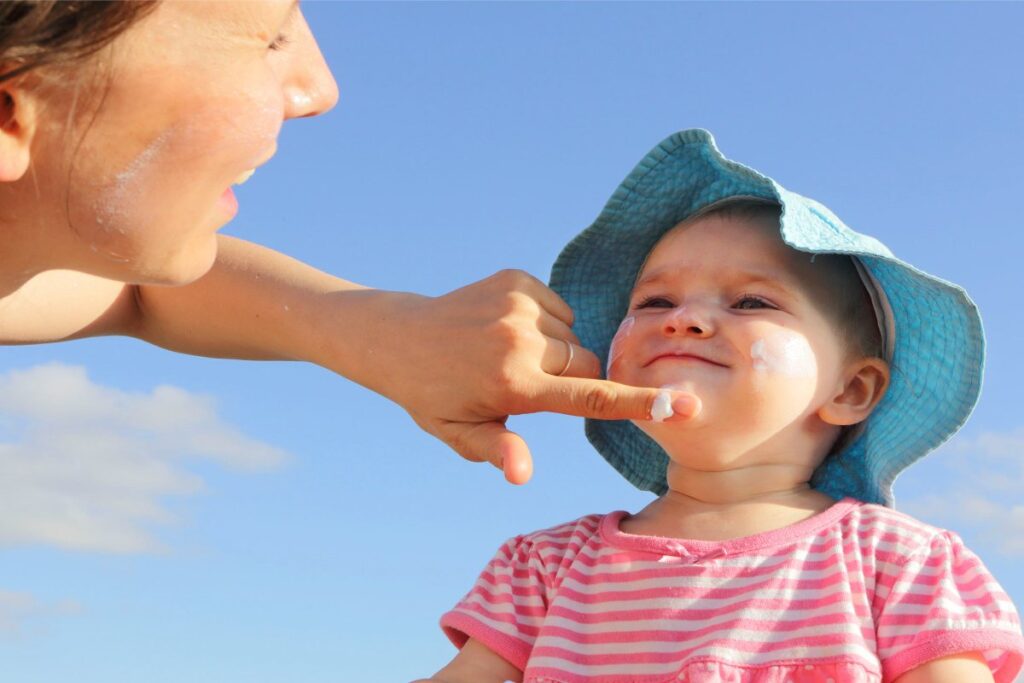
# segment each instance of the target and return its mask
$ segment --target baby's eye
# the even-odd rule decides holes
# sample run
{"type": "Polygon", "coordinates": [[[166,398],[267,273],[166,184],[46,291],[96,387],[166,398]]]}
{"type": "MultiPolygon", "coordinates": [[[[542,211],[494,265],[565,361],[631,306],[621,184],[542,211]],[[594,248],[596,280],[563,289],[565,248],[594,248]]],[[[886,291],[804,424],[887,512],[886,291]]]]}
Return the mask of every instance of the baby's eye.
{"type": "Polygon", "coordinates": [[[644,299],[635,305],[634,309],[653,308],[673,308],[674,304],[666,298],[659,296],[652,296],[644,299]]]}
{"type": "Polygon", "coordinates": [[[774,309],[777,308],[764,299],[754,295],[742,295],[734,305],[734,308],[742,310],[748,310],[764,308],[774,309]]]}

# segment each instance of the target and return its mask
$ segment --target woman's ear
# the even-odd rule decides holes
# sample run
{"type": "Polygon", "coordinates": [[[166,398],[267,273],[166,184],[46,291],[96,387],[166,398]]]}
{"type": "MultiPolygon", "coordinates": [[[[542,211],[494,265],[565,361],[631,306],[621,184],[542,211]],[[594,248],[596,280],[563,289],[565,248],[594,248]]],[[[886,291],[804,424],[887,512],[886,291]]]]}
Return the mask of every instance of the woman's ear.
{"type": "Polygon", "coordinates": [[[38,107],[32,94],[18,84],[22,79],[15,78],[10,81],[0,81],[0,182],[11,182],[19,180],[28,169],[32,142],[37,128],[38,107]]]}
{"type": "Polygon", "coordinates": [[[845,374],[844,382],[837,393],[823,406],[818,411],[818,416],[826,423],[839,426],[844,426],[856,424],[866,419],[884,395],[890,381],[890,368],[886,362],[878,358],[864,358],[851,365],[845,374]]]}

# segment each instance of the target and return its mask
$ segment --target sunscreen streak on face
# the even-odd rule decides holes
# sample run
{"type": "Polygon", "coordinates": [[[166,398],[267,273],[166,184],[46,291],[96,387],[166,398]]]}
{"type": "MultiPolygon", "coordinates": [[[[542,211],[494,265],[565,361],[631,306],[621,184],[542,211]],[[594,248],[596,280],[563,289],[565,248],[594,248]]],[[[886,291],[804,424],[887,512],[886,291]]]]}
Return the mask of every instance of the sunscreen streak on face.
{"type": "MultiPolygon", "coordinates": [[[[94,202],[95,223],[99,229],[98,235],[103,235],[106,241],[113,237],[113,233],[126,234],[125,222],[131,214],[132,203],[138,200],[143,193],[145,182],[145,172],[151,167],[171,136],[171,130],[166,130],[148,145],[121,171],[116,174],[111,182],[101,191],[100,195],[94,202]]],[[[116,252],[108,246],[99,246],[94,240],[90,245],[91,250],[119,263],[129,262],[129,258],[116,252]]]]}
{"type": "Polygon", "coordinates": [[[779,332],[768,337],[758,339],[752,344],[750,352],[753,367],[755,371],[772,373],[795,377],[813,377],[817,371],[817,364],[814,353],[806,339],[801,335],[779,332]]]}
{"type": "Polygon", "coordinates": [[[172,131],[166,130],[137,155],[127,167],[115,175],[112,181],[95,203],[96,221],[99,225],[111,224],[110,229],[123,233],[125,229],[117,225],[117,218],[127,216],[128,212],[125,206],[131,196],[139,190],[142,183],[141,175],[152,163],[169,138],[172,131]]]}
{"type": "Polygon", "coordinates": [[[674,325],[678,326],[686,322],[681,322],[682,318],[687,311],[687,305],[682,305],[672,310],[669,315],[668,322],[670,322],[674,325]]]}
{"type": "MultiPolygon", "coordinates": [[[[153,166],[171,135],[171,130],[166,130],[149,144],[121,171],[100,191],[100,195],[93,203],[93,212],[98,230],[95,234],[100,243],[110,242],[116,233],[122,236],[127,232],[125,224],[132,212],[133,204],[142,197],[145,181],[145,172],[153,166]]],[[[131,260],[126,256],[118,253],[108,245],[97,244],[94,237],[88,248],[92,251],[118,263],[126,263],[131,260]]]]}
{"type": "Polygon", "coordinates": [[[622,353],[620,346],[622,341],[629,337],[635,324],[635,320],[634,316],[627,316],[621,323],[610,344],[608,358],[608,362],[606,368],[606,376],[609,375],[613,364],[621,357],[622,353]]]}

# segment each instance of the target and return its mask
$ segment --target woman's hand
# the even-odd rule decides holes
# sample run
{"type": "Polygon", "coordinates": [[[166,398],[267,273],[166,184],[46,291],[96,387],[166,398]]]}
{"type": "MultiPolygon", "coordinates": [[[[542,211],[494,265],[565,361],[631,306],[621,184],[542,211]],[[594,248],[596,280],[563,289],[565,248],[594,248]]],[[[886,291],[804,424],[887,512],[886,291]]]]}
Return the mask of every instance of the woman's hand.
{"type": "MultiPolygon", "coordinates": [[[[369,290],[339,293],[336,297],[365,297],[376,301],[369,306],[378,312],[361,334],[374,342],[366,348],[358,365],[335,369],[399,403],[423,429],[440,439],[469,461],[488,461],[503,471],[508,482],[524,484],[532,474],[531,454],[524,440],[504,426],[509,415],[545,411],[602,419],[649,419],[658,389],[633,387],[596,379],[601,375],[598,357],[582,347],[571,330],[572,311],[556,294],[537,279],[521,271],[507,270],[437,298],[369,290]]],[[[699,402],[694,396],[673,393],[674,419],[686,419],[699,412],[699,402]]],[[[337,323],[347,329],[338,334],[354,334],[343,315],[337,323]]]]}

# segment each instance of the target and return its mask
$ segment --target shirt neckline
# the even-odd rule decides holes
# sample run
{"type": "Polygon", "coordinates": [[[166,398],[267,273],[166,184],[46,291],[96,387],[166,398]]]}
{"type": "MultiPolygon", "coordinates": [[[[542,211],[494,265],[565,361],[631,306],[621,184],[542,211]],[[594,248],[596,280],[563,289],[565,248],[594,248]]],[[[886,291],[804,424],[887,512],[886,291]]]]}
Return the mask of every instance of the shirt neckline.
{"type": "Polygon", "coordinates": [[[605,515],[600,524],[600,534],[603,541],[618,548],[693,559],[706,559],[747,553],[793,541],[812,535],[836,522],[854,509],[863,505],[862,501],[846,497],[821,512],[806,519],[784,527],[752,535],[719,541],[713,541],[630,534],[620,530],[620,522],[631,514],[620,509],[605,515]]]}

